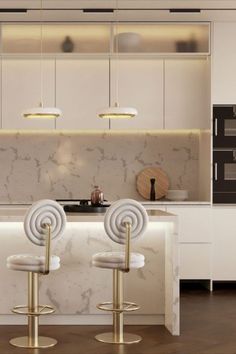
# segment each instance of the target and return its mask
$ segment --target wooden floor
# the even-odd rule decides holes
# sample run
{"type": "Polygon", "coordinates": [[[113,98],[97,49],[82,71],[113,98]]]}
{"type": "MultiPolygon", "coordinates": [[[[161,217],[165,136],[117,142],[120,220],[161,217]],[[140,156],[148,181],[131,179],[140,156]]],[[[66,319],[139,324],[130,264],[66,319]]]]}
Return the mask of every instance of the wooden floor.
{"type": "Polygon", "coordinates": [[[37,354],[41,353],[62,354],[168,354],[236,354],[236,289],[220,289],[211,294],[203,290],[190,290],[182,292],[181,303],[181,337],[172,337],[163,326],[128,326],[128,331],[142,335],[144,339],[141,343],[130,346],[116,346],[99,343],[94,340],[94,335],[103,331],[107,331],[108,327],[104,326],[53,326],[49,327],[45,326],[41,326],[41,334],[54,337],[59,340],[59,344],[55,348],[40,350],[24,350],[12,347],[8,344],[8,340],[13,337],[25,334],[25,327],[21,326],[0,326],[0,354],[11,354],[15,353],[20,354],[37,354]]]}

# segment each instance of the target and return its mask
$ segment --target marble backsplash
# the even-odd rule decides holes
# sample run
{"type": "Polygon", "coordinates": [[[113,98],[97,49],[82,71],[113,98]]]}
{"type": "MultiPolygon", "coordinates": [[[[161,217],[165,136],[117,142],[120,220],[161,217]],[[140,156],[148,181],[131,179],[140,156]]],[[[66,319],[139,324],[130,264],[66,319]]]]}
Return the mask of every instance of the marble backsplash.
{"type": "Polygon", "coordinates": [[[160,166],[169,176],[171,189],[188,189],[190,200],[198,200],[199,132],[184,132],[132,133],[60,133],[0,133],[0,203],[28,203],[42,198],[65,199],[88,198],[95,183],[103,189],[106,199],[111,200],[127,197],[142,200],[136,190],[136,176],[144,168],[150,166],[160,166]]]}

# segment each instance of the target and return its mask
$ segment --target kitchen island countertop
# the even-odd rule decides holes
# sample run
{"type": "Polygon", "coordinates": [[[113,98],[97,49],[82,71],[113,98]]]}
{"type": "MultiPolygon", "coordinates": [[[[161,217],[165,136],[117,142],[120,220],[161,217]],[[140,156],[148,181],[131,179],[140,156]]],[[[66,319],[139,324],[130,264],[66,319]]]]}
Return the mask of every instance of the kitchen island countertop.
{"type": "MultiPolygon", "coordinates": [[[[0,222],[22,222],[24,218],[26,212],[30,205],[9,205],[3,206],[3,204],[0,208],[0,222]]],[[[102,222],[104,219],[104,213],[66,213],[68,222],[102,222]]],[[[147,211],[149,218],[149,222],[158,221],[166,221],[170,221],[175,219],[176,215],[161,210],[155,209],[149,209],[147,211]]]]}

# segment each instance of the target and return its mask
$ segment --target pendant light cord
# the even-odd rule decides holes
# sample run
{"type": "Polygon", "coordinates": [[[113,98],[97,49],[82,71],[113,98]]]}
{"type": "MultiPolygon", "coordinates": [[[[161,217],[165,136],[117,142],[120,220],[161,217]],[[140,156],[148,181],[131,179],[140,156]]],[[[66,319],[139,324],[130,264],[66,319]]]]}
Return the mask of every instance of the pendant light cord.
{"type": "Polygon", "coordinates": [[[43,70],[42,66],[43,54],[43,18],[43,0],[40,0],[40,107],[43,107],[43,70]]]}
{"type": "Polygon", "coordinates": [[[116,0],[116,4],[115,21],[115,39],[116,37],[115,45],[115,49],[116,53],[115,57],[115,61],[116,79],[116,84],[115,88],[116,92],[115,96],[116,98],[115,106],[119,106],[118,98],[119,82],[119,72],[118,74],[119,68],[118,62],[119,60],[119,54],[118,52],[119,48],[118,43],[119,39],[118,32],[118,0],[116,0]]]}

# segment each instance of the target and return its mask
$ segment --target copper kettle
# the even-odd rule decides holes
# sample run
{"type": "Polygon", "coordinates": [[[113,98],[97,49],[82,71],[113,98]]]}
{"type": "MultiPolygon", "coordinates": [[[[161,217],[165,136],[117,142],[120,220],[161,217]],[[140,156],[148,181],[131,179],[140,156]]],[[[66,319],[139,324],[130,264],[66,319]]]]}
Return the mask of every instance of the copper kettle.
{"type": "Polygon", "coordinates": [[[91,194],[91,204],[95,206],[98,206],[103,204],[104,200],[104,196],[103,191],[98,187],[100,186],[94,186],[94,189],[91,194]]]}

